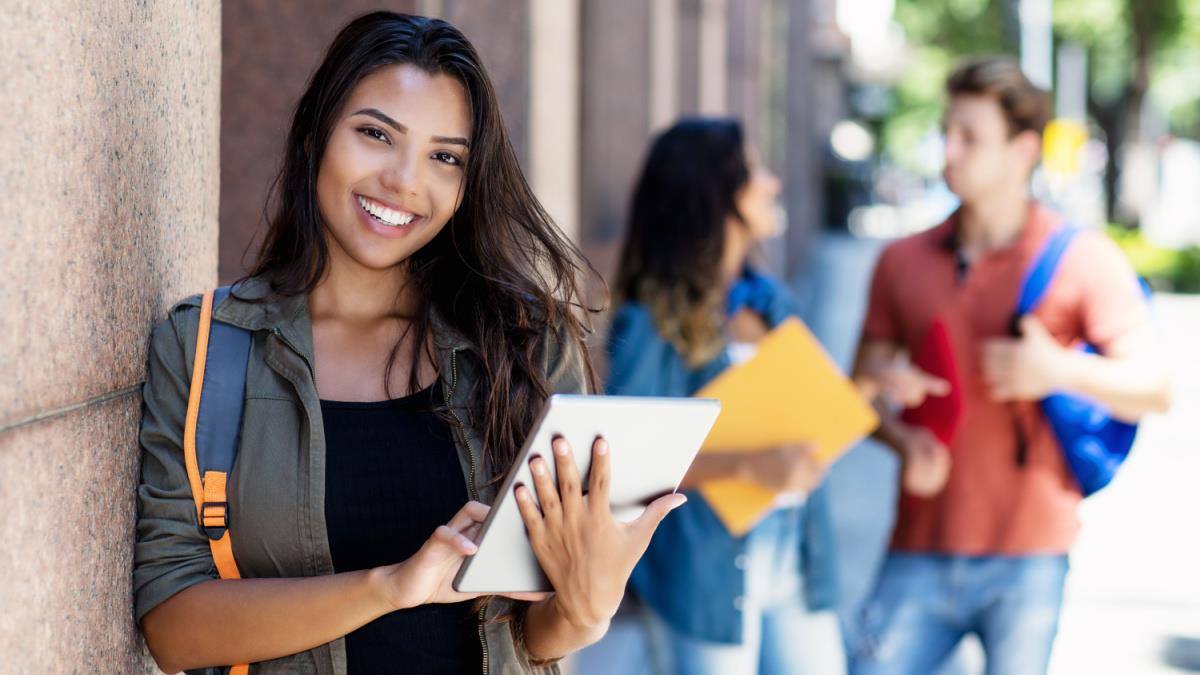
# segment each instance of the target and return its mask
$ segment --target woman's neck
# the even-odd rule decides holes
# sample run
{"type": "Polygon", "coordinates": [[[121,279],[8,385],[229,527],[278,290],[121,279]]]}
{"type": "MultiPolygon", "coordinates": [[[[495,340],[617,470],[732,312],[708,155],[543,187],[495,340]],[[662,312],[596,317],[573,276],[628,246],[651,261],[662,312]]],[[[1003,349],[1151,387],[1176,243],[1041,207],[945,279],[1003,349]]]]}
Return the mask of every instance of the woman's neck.
{"type": "Polygon", "coordinates": [[[415,310],[415,302],[408,284],[409,278],[402,264],[386,271],[374,270],[341,259],[332,254],[325,275],[309,295],[309,311],[314,320],[334,319],[368,323],[386,319],[411,317],[415,310]]]}

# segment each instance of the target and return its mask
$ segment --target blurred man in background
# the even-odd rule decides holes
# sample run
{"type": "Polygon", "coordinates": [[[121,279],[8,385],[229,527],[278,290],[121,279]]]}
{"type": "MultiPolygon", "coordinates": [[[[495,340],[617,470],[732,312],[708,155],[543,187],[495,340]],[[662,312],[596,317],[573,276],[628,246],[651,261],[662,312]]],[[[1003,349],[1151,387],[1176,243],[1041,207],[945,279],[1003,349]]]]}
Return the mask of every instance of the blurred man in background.
{"type": "Polygon", "coordinates": [[[1069,551],[1078,529],[1077,510],[1082,493],[1037,402],[1056,390],[1085,395],[1108,407],[1116,418],[1131,422],[1168,406],[1170,381],[1155,360],[1146,304],[1134,272],[1117,248],[1099,232],[1087,231],[1073,238],[1040,305],[1016,322],[1013,317],[1026,272],[1063,219],[1029,196],[1030,176],[1040,160],[1042,132],[1050,113],[1049,96],[1029,83],[1015,62],[988,57],[963,64],[947,80],[948,105],[944,117],[946,182],[962,206],[940,226],[889,245],[876,265],[855,370],[857,379],[876,392],[886,409],[878,437],[897,452],[901,463],[901,497],[890,549],[873,593],[865,605],[853,656],[853,674],[934,673],[968,632],[980,636],[990,675],[1045,673],[1057,629],[1069,551]],[[957,423],[923,426],[909,425],[896,416],[897,409],[918,407],[926,398],[951,395],[961,402],[957,423]],[[922,352],[935,324],[946,335],[955,379],[919,369],[904,354],[922,352]],[[1071,348],[1081,340],[1096,346],[1100,356],[1071,348]],[[932,426],[957,429],[939,439],[932,426]]]}

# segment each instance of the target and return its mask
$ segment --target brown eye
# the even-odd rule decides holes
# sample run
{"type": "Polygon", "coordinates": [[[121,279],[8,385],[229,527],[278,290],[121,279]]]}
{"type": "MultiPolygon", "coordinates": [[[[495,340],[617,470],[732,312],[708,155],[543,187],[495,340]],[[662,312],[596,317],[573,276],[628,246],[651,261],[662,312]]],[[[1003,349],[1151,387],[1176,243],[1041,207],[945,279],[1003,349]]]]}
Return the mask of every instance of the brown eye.
{"type": "Polygon", "coordinates": [[[451,153],[443,151],[438,151],[431,156],[437,161],[453,166],[458,166],[462,163],[460,159],[451,153]]]}
{"type": "Polygon", "coordinates": [[[364,135],[376,140],[384,142],[390,145],[390,141],[383,131],[374,127],[362,127],[357,130],[364,135]]]}

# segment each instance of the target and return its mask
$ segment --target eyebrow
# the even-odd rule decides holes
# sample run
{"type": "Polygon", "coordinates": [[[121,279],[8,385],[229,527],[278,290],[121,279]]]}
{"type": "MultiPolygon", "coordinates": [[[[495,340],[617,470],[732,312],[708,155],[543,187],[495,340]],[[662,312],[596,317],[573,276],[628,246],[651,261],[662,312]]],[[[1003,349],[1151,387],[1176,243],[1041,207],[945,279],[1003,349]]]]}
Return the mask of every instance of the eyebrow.
{"type": "MultiPolygon", "coordinates": [[[[376,108],[363,108],[352,114],[370,116],[391,127],[400,133],[405,134],[409,133],[407,127],[376,108]]],[[[432,136],[431,139],[436,143],[459,145],[469,148],[469,144],[466,138],[460,137],[432,136]]]]}

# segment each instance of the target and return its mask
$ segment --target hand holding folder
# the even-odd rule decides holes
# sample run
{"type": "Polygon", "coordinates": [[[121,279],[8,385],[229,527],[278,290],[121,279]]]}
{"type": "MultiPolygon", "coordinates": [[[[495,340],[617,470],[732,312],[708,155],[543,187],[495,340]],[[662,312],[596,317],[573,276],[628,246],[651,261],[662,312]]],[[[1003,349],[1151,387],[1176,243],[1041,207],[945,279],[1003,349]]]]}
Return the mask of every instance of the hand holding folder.
{"type": "MultiPolygon", "coordinates": [[[[754,452],[786,444],[814,443],[819,461],[831,463],[852,444],[872,431],[879,422],[874,410],[828,356],[814,336],[795,318],[783,322],[760,342],[756,354],[744,364],[730,368],[698,392],[696,396],[721,399],[722,411],[701,452],[754,452]]],[[[778,495],[752,482],[738,479],[724,479],[703,484],[699,490],[732,534],[742,536],[770,511],[778,495]]]]}

